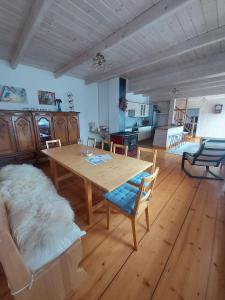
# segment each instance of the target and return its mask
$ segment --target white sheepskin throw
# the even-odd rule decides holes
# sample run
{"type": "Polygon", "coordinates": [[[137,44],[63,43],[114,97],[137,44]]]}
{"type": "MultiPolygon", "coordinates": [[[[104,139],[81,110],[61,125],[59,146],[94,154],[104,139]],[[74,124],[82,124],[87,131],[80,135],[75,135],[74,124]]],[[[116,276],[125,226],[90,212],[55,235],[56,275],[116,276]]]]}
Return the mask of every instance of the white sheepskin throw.
{"type": "Polygon", "coordinates": [[[75,242],[79,238],[84,234],[74,222],[74,214],[67,200],[58,195],[50,179],[40,170],[30,165],[22,164],[24,165],[8,165],[0,170],[0,195],[4,202],[9,212],[9,223],[12,231],[13,237],[28,267],[34,272],[47,263],[55,258],[63,252],[75,242]]]}

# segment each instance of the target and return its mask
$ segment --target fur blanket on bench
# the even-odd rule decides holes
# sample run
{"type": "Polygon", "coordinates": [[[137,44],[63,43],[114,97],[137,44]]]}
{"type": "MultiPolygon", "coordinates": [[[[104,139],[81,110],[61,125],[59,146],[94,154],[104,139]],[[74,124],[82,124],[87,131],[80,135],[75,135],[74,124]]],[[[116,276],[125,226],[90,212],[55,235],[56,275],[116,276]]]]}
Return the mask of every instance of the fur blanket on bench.
{"type": "Polygon", "coordinates": [[[6,205],[9,215],[9,222],[13,237],[28,267],[34,272],[47,263],[55,258],[63,252],[75,242],[79,238],[84,234],[74,222],[74,214],[67,200],[58,195],[50,179],[40,170],[30,165],[8,165],[0,170],[0,195],[6,205]]]}

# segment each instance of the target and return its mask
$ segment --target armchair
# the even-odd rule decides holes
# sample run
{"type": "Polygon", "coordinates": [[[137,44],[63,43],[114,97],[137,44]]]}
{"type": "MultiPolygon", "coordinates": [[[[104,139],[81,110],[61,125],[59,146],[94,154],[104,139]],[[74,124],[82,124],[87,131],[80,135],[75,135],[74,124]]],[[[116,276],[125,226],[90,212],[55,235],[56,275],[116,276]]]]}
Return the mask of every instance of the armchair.
{"type": "Polygon", "coordinates": [[[187,175],[193,178],[208,179],[220,180],[224,180],[223,178],[217,175],[210,170],[210,167],[218,167],[225,158],[225,139],[207,138],[202,138],[200,142],[200,146],[199,150],[195,153],[194,154],[186,152],[183,153],[182,162],[182,168],[187,175]],[[185,161],[188,161],[191,165],[204,166],[206,167],[206,173],[210,173],[211,177],[205,176],[199,176],[191,174],[185,167],[185,161]]]}

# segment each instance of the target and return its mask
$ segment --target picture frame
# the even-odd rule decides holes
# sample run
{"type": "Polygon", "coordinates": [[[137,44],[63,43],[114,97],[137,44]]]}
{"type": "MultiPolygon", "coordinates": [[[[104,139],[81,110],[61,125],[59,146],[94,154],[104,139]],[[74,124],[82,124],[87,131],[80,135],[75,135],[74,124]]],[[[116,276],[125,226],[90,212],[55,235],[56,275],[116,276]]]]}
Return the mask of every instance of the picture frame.
{"type": "Polygon", "coordinates": [[[24,88],[17,87],[5,85],[0,85],[0,102],[13,103],[27,103],[27,96],[26,89],[24,88]]]}
{"type": "Polygon", "coordinates": [[[53,92],[39,90],[38,93],[38,100],[40,105],[54,105],[55,103],[55,93],[53,92]]]}

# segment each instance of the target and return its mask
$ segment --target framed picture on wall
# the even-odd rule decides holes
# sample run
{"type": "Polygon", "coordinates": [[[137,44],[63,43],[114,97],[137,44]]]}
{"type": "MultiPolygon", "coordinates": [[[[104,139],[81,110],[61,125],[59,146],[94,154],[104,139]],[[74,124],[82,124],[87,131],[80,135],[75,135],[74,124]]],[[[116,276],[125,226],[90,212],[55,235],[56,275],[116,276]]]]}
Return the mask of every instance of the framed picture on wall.
{"type": "Polygon", "coordinates": [[[38,98],[39,104],[46,105],[54,105],[55,98],[55,94],[54,92],[44,91],[38,91],[38,98]]]}
{"type": "Polygon", "coordinates": [[[0,85],[0,102],[17,103],[26,103],[27,101],[27,96],[25,88],[21,88],[12,86],[0,85]]]}

